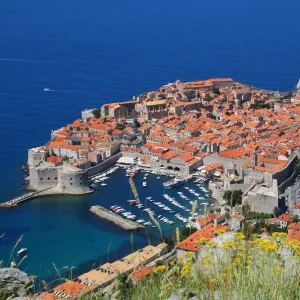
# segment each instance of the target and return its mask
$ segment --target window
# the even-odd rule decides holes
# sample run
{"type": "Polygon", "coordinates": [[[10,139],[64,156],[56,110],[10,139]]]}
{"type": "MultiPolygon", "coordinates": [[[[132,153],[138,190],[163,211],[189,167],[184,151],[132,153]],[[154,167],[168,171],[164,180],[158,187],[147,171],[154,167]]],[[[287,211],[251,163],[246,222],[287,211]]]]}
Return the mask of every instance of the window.
{"type": "Polygon", "coordinates": [[[41,176],[40,180],[42,181],[43,179],[41,176]]]}
{"type": "Polygon", "coordinates": [[[55,177],[55,180],[57,180],[57,177],[55,177]]]}
{"type": "Polygon", "coordinates": [[[82,182],[80,182],[80,185],[82,185],[82,182]]]}
{"type": "Polygon", "coordinates": [[[48,180],[50,180],[50,177],[48,177],[48,180]]]}
{"type": "Polygon", "coordinates": [[[73,183],[70,183],[70,185],[73,185],[73,183]]]}
{"type": "Polygon", "coordinates": [[[72,178],[69,179],[72,180],[72,178]]]}

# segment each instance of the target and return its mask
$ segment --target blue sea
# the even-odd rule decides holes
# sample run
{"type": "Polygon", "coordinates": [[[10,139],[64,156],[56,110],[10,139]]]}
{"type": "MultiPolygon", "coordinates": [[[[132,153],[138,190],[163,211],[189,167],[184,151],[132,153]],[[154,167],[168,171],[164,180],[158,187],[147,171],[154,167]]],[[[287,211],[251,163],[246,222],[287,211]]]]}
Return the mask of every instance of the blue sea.
{"type": "MultiPolygon", "coordinates": [[[[27,159],[27,149],[44,144],[49,140],[51,130],[61,127],[79,117],[82,109],[99,106],[107,102],[127,100],[140,93],[154,89],[164,84],[179,79],[187,81],[215,77],[231,77],[236,80],[269,89],[285,91],[293,89],[300,76],[300,17],[300,1],[260,0],[243,1],[237,0],[186,1],[170,0],[159,1],[121,0],[102,1],[94,0],[87,1],[77,0],[53,1],[33,0],[0,1],[0,153],[1,161],[0,184],[0,202],[24,192],[20,184],[24,175],[20,170],[22,163],[27,159]],[[45,87],[52,88],[53,92],[43,92],[45,87]]],[[[33,200],[12,210],[0,210],[0,233],[6,233],[0,240],[0,259],[9,259],[10,250],[22,234],[23,238],[19,247],[28,247],[28,257],[20,266],[26,271],[49,281],[54,275],[53,262],[60,270],[65,266],[76,267],[75,272],[84,271],[104,261],[115,259],[131,251],[130,235],[97,219],[87,211],[93,203],[107,206],[126,203],[131,195],[127,177],[120,171],[111,176],[106,187],[102,187],[91,196],[42,198],[33,200]]],[[[141,187],[141,174],[136,179],[141,198],[151,195],[162,202],[163,184],[151,176],[147,190],[141,187]]],[[[138,233],[134,234],[134,248],[160,241],[159,232],[150,228],[148,234],[138,233]]]]}

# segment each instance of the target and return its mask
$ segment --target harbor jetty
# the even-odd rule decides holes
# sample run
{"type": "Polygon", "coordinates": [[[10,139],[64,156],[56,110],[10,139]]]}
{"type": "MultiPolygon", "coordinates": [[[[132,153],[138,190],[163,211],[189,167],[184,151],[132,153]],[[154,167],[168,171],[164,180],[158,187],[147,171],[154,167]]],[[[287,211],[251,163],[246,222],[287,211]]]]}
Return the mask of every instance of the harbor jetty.
{"type": "Polygon", "coordinates": [[[51,189],[51,186],[50,188],[46,188],[39,191],[31,192],[7,201],[2,203],[0,203],[0,208],[12,208],[17,206],[23,202],[27,201],[33,198],[47,194],[47,190],[51,189]]]}
{"type": "Polygon", "coordinates": [[[132,230],[137,230],[142,229],[145,227],[130,220],[125,219],[113,212],[112,212],[101,206],[97,205],[98,206],[92,206],[89,210],[100,218],[109,222],[111,222],[115,224],[125,230],[131,231],[132,230]]]}

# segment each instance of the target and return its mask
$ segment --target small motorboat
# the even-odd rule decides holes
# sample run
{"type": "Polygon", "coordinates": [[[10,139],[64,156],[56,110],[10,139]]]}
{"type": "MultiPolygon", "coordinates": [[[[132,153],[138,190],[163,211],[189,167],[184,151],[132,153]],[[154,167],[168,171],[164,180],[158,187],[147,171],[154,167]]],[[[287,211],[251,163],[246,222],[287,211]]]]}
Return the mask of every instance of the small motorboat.
{"type": "Polygon", "coordinates": [[[51,92],[53,90],[50,88],[44,88],[43,91],[47,92],[51,92]]]}
{"type": "Polygon", "coordinates": [[[18,256],[21,256],[26,254],[27,252],[27,248],[24,248],[20,249],[17,253],[18,256]]]}
{"type": "Polygon", "coordinates": [[[138,201],[136,200],[128,200],[128,201],[130,205],[134,205],[138,203],[138,201]]]}
{"type": "Polygon", "coordinates": [[[147,187],[147,182],[145,180],[143,183],[143,187],[147,187]]]}

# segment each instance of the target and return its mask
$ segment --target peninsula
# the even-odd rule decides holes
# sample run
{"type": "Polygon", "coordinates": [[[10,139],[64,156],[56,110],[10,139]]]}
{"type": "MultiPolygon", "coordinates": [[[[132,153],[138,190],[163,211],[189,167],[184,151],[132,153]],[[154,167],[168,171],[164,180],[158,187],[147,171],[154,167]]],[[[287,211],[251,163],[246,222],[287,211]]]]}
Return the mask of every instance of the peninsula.
{"type": "MultiPolygon", "coordinates": [[[[82,111],[82,118],[52,132],[50,140],[46,145],[31,149],[28,153],[28,189],[47,194],[84,194],[92,192],[89,178],[102,178],[115,169],[114,164],[123,165],[130,171],[130,182],[136,200],[129,200],[130,204],[142,207],[133,183],[134,169],[140,169],[173,176],[175,186],[183,181],[179,178],[193,178],[203,193],[209,192],[200,184],[209,181],[208,187],[218,204],[214,211],[201,215],[193,213],[198,201],[192,203],[191,216],[185,222],[194,232],[178,238],[177,243],[169,254],[165,243],[155,247],[149,246],[112,264],[107,263],[57,287],[38,296],[43,299],[73,298],[109,287],[118,276],[131,274],[131,279],[135,281],[150,274],[153,270],[166,269],[165,265],[153,269],[152,260],[163,257],[167,262],[179,258],[192,256],[196,259],[201,253],[201,243],[218,241],[218,236],[225,245],[227,239],[246,238],[242,233],[233,233],[252,227],[260,234],[265,233],[261,229],[262,224],[272,231],[287,231],[282,237],[300,242],[300,228],[296,221],[300,216],[300,81],[295,92],[283,93],[262,90],[237,82],[230,78],[215,78],[192,82],[183,82],[179,80],[138,96],[129,101],[104,104],[101,108],[93,108],[82,111]],[[259,224],[258,215],[264,221],[259,224]]],[[[143,228],[138,222],[128,221],[100,206],[92,206],[91,211],[103,219],[110,221],[127,230],[143,228]]],[[[164,193],[164,198],[179,207],[186,208],[164,193]]],[[[110,208],[117,213],[125,210],[115,205],[110,208]]],[[[187,191],[196,196],[200,195],[186,186],[187,191]]],[[[152,203],[167,208],[160,201],[152,203]]],[[[147,207],[147,212],[154,218],[153,212],[147,207]]],[[[178,192],[182,199],[186,199],[182,192],[178,192]]],[[[167,218],[157,217],[167,222],[167,218]]]]}
{"type": "Polygon", "coordinates": [[[82,118],[51,132],[50,141],[45,145],[28,150],[29,185],[28,189],[38,191],[48,189],[43,194],[83,194],[92,192],[87,178],[106,170],[118,162],[133,163],[139,167],[174,175],[193,175],[210,180],[210,188],[215,198],[222,199],[226,190],[243,190],[242,202],[250,205],[252,211],[269,213],[283,201],[288,209],[292,209],[296,201],[292,188],[286,195],[286,189],[295,176],[293,171],[299,157],[300,113],[299,83],[295,93],[283,93],[261,90],[254,87],[236,82],[230,78],[214,78],[190,82],[177,81],[163,86],[157,90],[144,93],[128,101],[103,104],[101,108],[85,109],[82,113],[82,118]]]}

